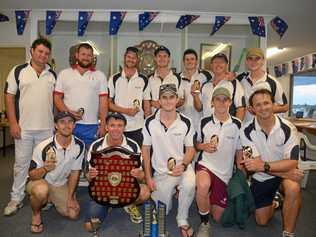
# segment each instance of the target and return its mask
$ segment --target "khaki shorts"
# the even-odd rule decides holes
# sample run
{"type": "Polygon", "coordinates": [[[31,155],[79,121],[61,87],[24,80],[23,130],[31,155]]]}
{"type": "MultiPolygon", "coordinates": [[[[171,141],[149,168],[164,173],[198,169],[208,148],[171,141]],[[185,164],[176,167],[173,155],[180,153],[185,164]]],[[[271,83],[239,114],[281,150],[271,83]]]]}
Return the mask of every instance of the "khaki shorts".
{"type": "Polygon", "coordinates": [[[64,216],[67,215],[67,206],[68,192],[68,188],[67,183],[62,186],[57,187],[50,184],[46,181],[43,179],[39,179],[41,180],[29,181],[26,186],[26,191],[30,196],[33,188],[38,185],[48,186],[48,200],[54,204],[57,210],[60,214],[64,216]]]}

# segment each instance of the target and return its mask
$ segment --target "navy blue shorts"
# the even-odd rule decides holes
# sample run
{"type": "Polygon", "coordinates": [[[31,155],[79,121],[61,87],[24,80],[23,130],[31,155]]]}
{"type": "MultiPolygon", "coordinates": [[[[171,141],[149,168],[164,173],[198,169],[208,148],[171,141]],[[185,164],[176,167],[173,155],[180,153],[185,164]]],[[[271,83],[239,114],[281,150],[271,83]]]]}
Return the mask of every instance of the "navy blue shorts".
{"type": "Polygon", "coordinates": [[[98,125],[96,124],[76,124],[76,125],[73,131],[73,134],[84,142],[86,146],[87,149],[91,143],[95,141],[98,137],[97,136],[98,125]]]}
{"type": "Polygon", "coordinates": [[[266,207],[272,205],[273,200],[282,180],[280,177],[274,177],[274,178],[261,182],[258,181],[254,179],[251,179],[251,184],[250,188],[254,198],[256,207],[257,209],[259,208],[266,207]]]}

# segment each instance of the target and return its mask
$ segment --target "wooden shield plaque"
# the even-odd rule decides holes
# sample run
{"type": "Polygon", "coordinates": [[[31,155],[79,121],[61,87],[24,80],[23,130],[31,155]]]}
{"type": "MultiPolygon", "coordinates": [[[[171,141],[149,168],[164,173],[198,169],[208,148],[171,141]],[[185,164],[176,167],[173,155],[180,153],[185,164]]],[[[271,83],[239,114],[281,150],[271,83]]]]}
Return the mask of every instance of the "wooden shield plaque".
{"type": "Polygon", "coordinates": [[[134,153],[122,147],[109,147],[100,151],[92,152],[91,155],[90,165],[98,170],[98,176],[91,181],[88,188],[89,190],[89,194],[93,200],[102,205],[105,205],[113,207],[122,207],[135,202],[140,192],[140,187],[136,178],[132,177],[130,172],[132,169],[140,167],[141,163],[139,153],[134,153]]]}

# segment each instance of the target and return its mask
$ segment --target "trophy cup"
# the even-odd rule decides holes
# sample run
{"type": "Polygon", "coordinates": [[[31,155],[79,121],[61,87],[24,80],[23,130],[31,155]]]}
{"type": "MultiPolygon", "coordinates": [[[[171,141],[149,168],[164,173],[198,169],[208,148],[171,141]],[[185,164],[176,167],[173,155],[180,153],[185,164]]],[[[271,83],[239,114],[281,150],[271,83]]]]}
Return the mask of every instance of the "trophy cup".
{"type": "Polygon", "coordinates": [[[51,147],[47,150],[46,155],[47,160],[52,161],[56,161],[56,154],[53,148],[51,147]]]}
{"type": "Polygon", "coordinates": [[[166,206],[163,202],[159,201],[158,202],[158,237],[168,237],[169,235],[167,231],[166,230],[166,206]]]}
{"type": "Polygon", "coordinates": [[[77,112],[81,118],[84,114],[84,108],[79,108],[77,112]]]}
{"type": "Polygon", "coordinates": [[[176,165],[176,159],[172,157],[170,157],[167,162],[167,166],[169,171],[168,172],[169,175],[172,175],[172,172],[176,165]]]}
{"type": "Polygon", "coordinates": [[[194,89],[194,93],[200,93],[200,81],[199,80],[195,80],[193,84],[195,91],[194,89]]]}
{"type": "Polygon", "coordinates": [[[143,233],[138,236],[142,237],[150,237],[151,233],[151,229],[152,215],[152,207],[151,200],[147,200],[143,205],[144,211],[143,231],[143,233]]]}
{"type": "Polygon", "coordinates": [[[134,99],[133,102],[133,107],[137,109],[141,108],[140,107],[140,101],[138,99],[134,99]]]}
{"type": "Polygon", "coordinates": [[[243,159],[249,159],[253,158],[253,151],[251,147],[249,146],[244,146],[242,147],[243,153],[243,159]]]}
{"type": "Polygon", "coordinates": [[[212,135],[210,139],[210,143],[211,143],[216,146],[216,150],[219,142],[219,138],[218,135],[214,134],[215,135],[212,135]]]}
{"type": "Polygon", "coordinates": [[[90,221],[93,233],[93,235],[91,236],[96,237],[100,237],[99,233],[98,232],[98,231],[101,226],[101,220],[100,222],[99,218],[93,217],[91,217],[90,221]]]}

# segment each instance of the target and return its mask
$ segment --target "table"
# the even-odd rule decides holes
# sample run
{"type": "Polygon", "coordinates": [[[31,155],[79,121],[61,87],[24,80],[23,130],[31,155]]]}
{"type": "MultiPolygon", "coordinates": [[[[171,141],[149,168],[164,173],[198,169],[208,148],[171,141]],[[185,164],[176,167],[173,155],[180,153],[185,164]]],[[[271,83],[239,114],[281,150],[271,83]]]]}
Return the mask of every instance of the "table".
{"type": "Polygon", "coordinates": [[[9,122],[5,120],[6,121],[0,121],[0,126],[2,133],[3,140],[2,143],[2,150],[3,148],[2,153],[3,157],[5,156],[6,146],[6,129],[10,128],[9,127],[9,122]]]}
{"type": "Polygon", "coordinates": [[[287,119],[295,125],[299,132],[305,132],[303,131],[310,133],[314,135],[316,135],[316,120],[308,119],[301,119],[288,117],[287,119]]]}

